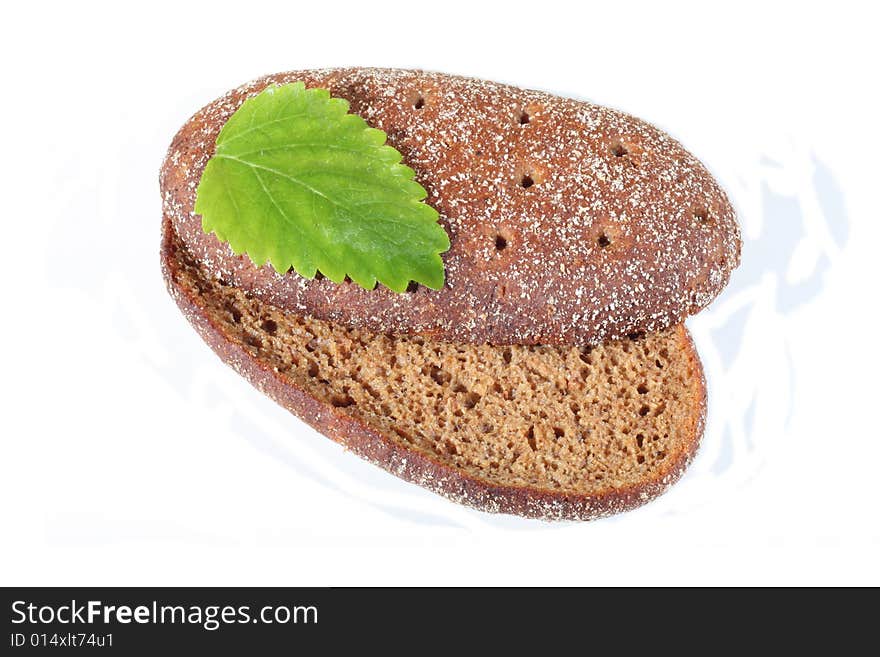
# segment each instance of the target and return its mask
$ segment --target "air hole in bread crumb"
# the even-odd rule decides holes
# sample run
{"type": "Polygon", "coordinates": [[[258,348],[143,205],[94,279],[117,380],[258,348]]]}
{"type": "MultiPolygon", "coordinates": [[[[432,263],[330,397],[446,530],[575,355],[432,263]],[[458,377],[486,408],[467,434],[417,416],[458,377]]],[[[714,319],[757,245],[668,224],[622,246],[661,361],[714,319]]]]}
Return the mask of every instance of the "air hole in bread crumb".
{"type": "Polygon", "coordinates": [[[319,368],[318,364],[314,361],[309,360],[308,363],[307,373],[310,378],[314,378],[318,376],[319,368]]]}
{"type": "Polygon", "coordinates": [[[350,395],[346,394],[336,394],[331,397],[330,401],[332,406],[339,408],[344,408],[355,404],[354,399],[350,395]]]}
{"type": "Polygon", "coordinates": [[[588,346],[582,349],[579,353],[579,357],[581,361],[589,365],[593,365],[593,362],[591,354],[592,348],[588,346]]]}
{"type": "Polygon", "coordinates": [[[637,444],[640,449],[643,447],[645,438],[643,434],[639,433],[636,437],[637,444]]]}
{"type": "Polygon", "coordinates": [[[242,315],[241,311],[237,308],[233,306],[227,306],[227,309],[231,316],[234,322],[237,324],[241,322],[242,315]]]}
{"type": "Polygon", "coordinates": [[[639,394],[645,394],[648,392],[648,388],[646,384],[643,383],[639,385],[638,384],[637,391],[639,394]]]}
{"type": "Polygon", "coordinates": [[[277,329],[277,324],[274,320],[270,319],[265,319],[261,324],[261,328],[266,332],[271,335],[275,336],[277,329]]]}
{"type": "Polygon", "coordinates": [[[451,379],[451,375],[448,373],[437,367],[432,367],[430,373],[431,378],[439,385],[444,385],[448,384],[451,379]]]}
{"type": "Polygon", "coordinates": [[[537,445],[535,436],[534,431],[534,426],[530,426],[526,435],[527,441],[530,447],[533,451],[537,451],[537,445]]]}
{"type": "Polygon", "coordinates": [[[530,117],[527,111],[523,110],[520,115],[519,120],[520,125],[524,125],[529,123],[530,121],[530,117]]]}
{"type": "Polygon", "coordinates": [[[526,188],[526,189],[534,185],[534,180],[529,174],[524,174],[520,182],[521,187],[526,188]]]}
{"type": "Polygon", "coordinates": [[[645,461],[645,457],[642,455],[638,455],[637,457],[637,461],[639,464],[643,464],[645,461]]]}
{"type": "Polygon", "coordinates": [[[597,242],[598,246],[603,249],[607,247],[612,243],[606,234],[603,233],[598,237],[597,242]]]}
{"type": "Polygon", "coordinates": [[[502,357],[505,363],[508,364],[511,362],[512,358],[512,351],[509,349],[505,349],[502,353],[502,357]]]}
{"type": "Polygon", "coordinates": [[[495,246],[496,250],[500,251],[504,250],[507,246],[507,241],[501,234],[495,236],[495,246]]]}
{"type": "Polygon", "coordinates": [[[467,393],[462,401],[463,406],[468,409],[474,408],[481,398],[480,394],[473,392],[467,393]]]}
{"type": "Polygon", "coordinates": [[[645,416],[649,413],[650,409],[647,405],[642,405],[639,410],[638,412],[640,416],[645,416]]]}
{"type": "Polygon", "coordinates": [[[565,430],[559,427],[553,427],[553,429],[554,437],[558,439],[564,437],[565,435],[565,430]]]}
{"type": "Polygon", "coordinates": [[[628,154],[626,147],[619,141],[612,143],[610,150],[612,154],[616,157],[622,157],[628,154]]]}

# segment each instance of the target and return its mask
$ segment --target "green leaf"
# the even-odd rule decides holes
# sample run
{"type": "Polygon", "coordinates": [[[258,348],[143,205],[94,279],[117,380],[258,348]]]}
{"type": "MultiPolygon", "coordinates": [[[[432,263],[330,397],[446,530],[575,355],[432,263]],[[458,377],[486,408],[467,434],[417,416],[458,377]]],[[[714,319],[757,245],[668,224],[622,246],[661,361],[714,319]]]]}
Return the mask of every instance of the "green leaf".
{"type": "Polygon", "coordinates": [[[399,293],[405,290],[411,280],[437,290],[444,285],[444,269],[440,254],[449,248],[449,238],[438,221],[438,212],[421,201],[427,196],[423,187],[413,180],[414,172],[401,163],[401,153],[385,144],[386,133],[369,127],[361,117],[348,113],[349,105],[323,89],[306,89],[302,82],[269,87],[243,103],[219,132],[214,156],[208,162],[198,186],[195,211],[202,215],[202,227],[230,245],[236,254],[246,253],[259,267],[268,261],[281,274],[292,268],[305,278],[313,278],[318,271],[338,284],[348,277],[365,288],[371,289],[378,282],[399,293]]]}

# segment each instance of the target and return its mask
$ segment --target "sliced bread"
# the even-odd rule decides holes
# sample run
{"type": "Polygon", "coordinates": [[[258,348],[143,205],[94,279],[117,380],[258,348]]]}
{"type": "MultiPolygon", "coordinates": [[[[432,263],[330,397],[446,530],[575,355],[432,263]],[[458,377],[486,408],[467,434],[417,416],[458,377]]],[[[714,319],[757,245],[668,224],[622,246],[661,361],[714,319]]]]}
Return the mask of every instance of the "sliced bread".
{"type": "Polygon", "coordinates": [[[688,333],[682,324],[654,334],[641,334],[593,347],[561,346],[497,346],[446,342],[423,336],[393,336],[308,317],[275,306],[219,277],[199,261],[173,230],[171,217],[163,220],[162,268],[169,290],[184,314],[216,353],[262,391],[321,432],[392,473],[452,499],[483,510],[538,518],[589,520],[636,507],[659,495],[681,475],[699,446],[706,408],[706,392],[701,366],[688,333]]]}
{"type": "Polygon", "coordinates": [[[593,344],[636,332],[661,330],[675,325],[710,302],[724,286],[739,260],[740,236],[733,209],[725,193],[702,164],[671,137],[643,121],[613,109],[487,81],[420,71],[356,68],[290,72],[264,77],[227,93],[195,114],[174,138],[161,172],[164,211],[184,244],[211,275],[219,276],[266,302],[300,314],[381,333],[429,335],[441,341],[476,344],[593,344]],[[419,286],[398,295],[383,287],[366,291],[355,284],[305,279],[292,271],[280,276],[268,265],[259,268],[201,229],[201,217],[193,212],[196,189],[222,125],[243,101],[271,85],[302,80],[309,87],[321,87],[350,102],[351,110],[387,133],[388,143],[398,149],[428,193],[427,202],[438,210],[452,246],[444,255],[447,285],[436,291],[419,286]]]}

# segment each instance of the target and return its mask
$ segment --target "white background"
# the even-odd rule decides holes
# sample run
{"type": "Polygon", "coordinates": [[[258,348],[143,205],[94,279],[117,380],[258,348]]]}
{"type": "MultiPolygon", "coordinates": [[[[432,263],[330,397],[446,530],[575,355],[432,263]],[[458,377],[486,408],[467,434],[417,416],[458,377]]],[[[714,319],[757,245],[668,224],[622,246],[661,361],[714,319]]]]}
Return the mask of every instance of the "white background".
{"type": "Polygon", "coordinates": [[[880,179],[877,86],[877,17],[837,1],[821,11],[807,5],[650,3],[446,2],[211,3],[192,8],[184,2],[107,5],[15,3],[4,10],[2,34],[2,279],[4,283],[0,486],[0,584],[279,584],[878,584],[880,443],[876,336],[880,179]],[[494,79],[604,103],[643,117],[670,132],[707,163],[737,203],[746,239],[743,266],[711,309],[690,320],[710,381],[710,420],[700,455],[684,480],[665,496],[636,512],[589,524],[548,524],[469,511],[383,473],[326,440],[249,387],[204,346],[165,293],[158,266],[160,204],[156,174],[171,137],[191,113],[229,88],[266,72],[334,65],[419,67],[494,79]]]}

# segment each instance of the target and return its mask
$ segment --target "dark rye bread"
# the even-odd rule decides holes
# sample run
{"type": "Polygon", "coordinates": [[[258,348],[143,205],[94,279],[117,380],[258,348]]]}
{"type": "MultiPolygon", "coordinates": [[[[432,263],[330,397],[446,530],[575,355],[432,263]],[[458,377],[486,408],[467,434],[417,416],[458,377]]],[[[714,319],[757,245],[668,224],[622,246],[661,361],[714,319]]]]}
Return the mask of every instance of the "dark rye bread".
{"type": "Polygon", "coordinates": [[[740,257],[740,234],[730,201],[702,164],[675,140],[645,122],[612,109],[486,81],[419,71],[372,69],[330,69],[269,75],[232,91],[199,111],[176,135],[160,174],[164,209],[184,243],[211,277],[221,278],[271,304],[313,317],[382,333],[429,335],[445,341],[478,344],[592,344],[636,332],[666,329],[708,304],[723,288],[740,257]],[[259,268],[201,229],[200,216],[193,213],[195,191],[221,126],[243,101],[270,84],[297,81],[331,90],[372,126],[384,130],[425,189],[452,241],[445,258],[448,285],[436,292],[420,286],[403,295],[381,287],[367,292],[352,283],[337,285],[328,280],[307,280],[292,272],[280,276],[269,265],[259,268]]]}
{"type": "Polygon", "coordinates": [[[252,384],[324,434],[395,475],[478,509],[546,519],[593,519],[636,507],[659,495],[681,475],[698,447],[705,417],[706,395],[702,370],[689,335],[683,326],[593,347],[505,346],[455,344],[421,336],[390,336],[307,317],[276,307],[208,272],[177,237],[167,216],[163,223],[162,267],[168,288],[181,310],[215,352],[252,384]]]}

